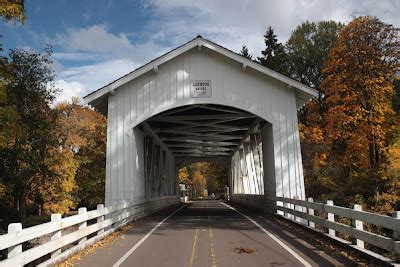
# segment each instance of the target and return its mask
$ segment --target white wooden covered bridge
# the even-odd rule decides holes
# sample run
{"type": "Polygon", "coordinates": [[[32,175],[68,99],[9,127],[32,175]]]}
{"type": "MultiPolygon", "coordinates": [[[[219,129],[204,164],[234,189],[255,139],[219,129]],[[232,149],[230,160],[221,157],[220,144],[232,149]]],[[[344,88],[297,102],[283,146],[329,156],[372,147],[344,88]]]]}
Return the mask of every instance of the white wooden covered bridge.
{"type": "Polygon", "coordinates": [[[149,199],[164,196],[173,196],[178,195],[177,170],[186,164],[199,161],[217,161],[230,165],[230,186],[233,200],[239,201],[241,196],[248,194],[255,195],[264,195],[267,203],[268,196],[283,196],[291,198],[305,199],[305,194],[297,115],[297,110],[312,98],[317,96],[317,91],[280,74],[199,36],[198,37],[86,96],[83,100],[108,117],[106,184],[106,206],[124,200],[149,199]]]}
{"type": "MultiPolygon", "coordinates": [[[[230,166],[229,181],[232,201],[282,215],[286,218],[306,225],[321,236],[328,236],[339,242],[386,263],[400,262],[400,212],[395,212],[392,217],[361,211],[360,204],[350,208],[334,206],[332,200],[324,204],[306,200],[297,116],[297,110],[312,98],[318,96],[316,91],[203,38],[199,36],[189,42],[158,58],[85,97],[86,102],[108,117],[105,205],[99,204],[95,210],[88,211],[82,206],[76,215],[64,218],[59,214],[52,214],[50,222],[23,229],[20,223],[9,224],[8,233],[0,236],[0,266],[23,266],[39,259],[40,266],[51,266],[99,240],[134,219],[141,218],[178,202],[179,198],[177,173],[180,167],[193,162],[204,161],[214,161],[230,166]],[[392,237],[363,230],[363,222],[392,231],[392,237]],[[392,260],[365,249],[364,242],[391,253],[392,260]],[[23,243],[44,236],[51,237],[48,241],[31,248],[23,248],[23,243]],[[353,220],[353,226],[334,221],[337,216],[353,220]],[[354,239],[354,244],[336,237],[336,231],[354,239]],[[7,259],[1,257],[7,249],[7,259]],[[325,229],[327,233],[321,233],[320,229],[325,229]]],[[[121,258],[115,260],[114,266],[118,266],[124,261],[136,263],[135,255],[129,260],[129,255],[154,231],[166,220],[189,205],[180,207],[161,221],[121,258]]],[[[172,222],[185,221],[176,227],[170,222],[170,235],[163,229],[167,239],[154,240],[172,240],[179,235],[173,230],[193,227],[193,218],[183,215],[172,222]]],[[[178,243],[192,238],[185,237],[178,242],[166,244],[160,241],[147,243],[156,248],[161,243],[160,251],[175,247],[178,243]]],[[[238,229],[233,223],[234,217],[229,218],[220,233],[225,235],[227,228],[238,229]]],[[[99,265],[112,258],[108,249],[106,255],[95,255],[99,265]]],[[[300,257],[303,266],[319,265],[310,258],[305,260],[300,257]]],[[[282,251],[285,246],[276,238],[271,247],[279,246],[282,251]]],[[[289,241],[308,245],[291,235],[289,241]]],[[[259,228],[263,228],[247,215],[240,213],[259,228]]],[[[173,259],[180,259],[182,250],[178,248],[179,256],[167,255],[173,259]]],[[[309,247],[304,247],[302,252],[317,253],[309,247]]],[[[220,216],[214,216],[214,226],[219,224],[220,216]]],[[[243,240],[244,234],[237,230],[238,240],[243,240]]],[[[117,246],[115,255],[121,254],[121,247],[117,246]]],[[[237,218],[237,223],[243,226],[243,219],[237,218]]],[[[202,205],[195,203],[192,211],[202,205]]],[[[206,223],[211,226],[211,220],[209,215],[206,223]]],[[[262,264],[272,259],[263,259],[262,264]]]]}

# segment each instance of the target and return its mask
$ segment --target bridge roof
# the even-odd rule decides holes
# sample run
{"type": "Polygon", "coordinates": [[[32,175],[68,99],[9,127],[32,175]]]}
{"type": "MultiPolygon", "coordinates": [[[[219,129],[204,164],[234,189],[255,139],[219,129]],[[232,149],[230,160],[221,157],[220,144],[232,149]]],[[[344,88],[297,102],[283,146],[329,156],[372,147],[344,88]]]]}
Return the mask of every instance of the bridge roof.
{"type": "Polygon", "coordinates": [[[179,47],[176,48],[123,76],[103,87],[102,87],[83,97],[86,104],[89,104],[99,109],[104,106],[107,95],[114,92],[119,87],[150,71],[158,71],[158,66],[196,47],[200,48],[205,47],[229,58],[243,65],[243,68],[251,68],[286,84],[290,87],[296,90],[297,107],[299,108],[310,99],[318,96],[318,91],[312,88],[283,75],[264,66],[239,54],[234,52],[211,41],[206,39],[199,35],[195,38],[179,47]]]}

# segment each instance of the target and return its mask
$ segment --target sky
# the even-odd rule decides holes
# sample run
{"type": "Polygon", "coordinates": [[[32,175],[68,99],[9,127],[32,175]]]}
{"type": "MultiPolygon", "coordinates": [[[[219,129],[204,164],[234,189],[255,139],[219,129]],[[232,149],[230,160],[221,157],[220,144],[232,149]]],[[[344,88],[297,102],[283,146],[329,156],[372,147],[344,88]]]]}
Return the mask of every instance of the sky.
{"type": "Polygon", "coordinates": [[[47,44],[52,44],[54,52],[53,57],[56,80],[56,86],[62,90],[58,96],[57,101],[69,100],[74,96],[82,97],[95,90],[109,83],[164,53],[200,35],[238,53],[244,43],[254,57],[259,57],[264,46],[263,36],[268,26],[272,27],[281,42],[285,42],[297,25],[305,21],[333,20],[345,23],[360,15],[373,15],[387,23],[400,27],[400,0],[221,0],[67,0],[25,0],[27,21],[22,25],[0,22],[1,41],[5,54],[9,48],[27,48],[42,52],[47,44]]]}

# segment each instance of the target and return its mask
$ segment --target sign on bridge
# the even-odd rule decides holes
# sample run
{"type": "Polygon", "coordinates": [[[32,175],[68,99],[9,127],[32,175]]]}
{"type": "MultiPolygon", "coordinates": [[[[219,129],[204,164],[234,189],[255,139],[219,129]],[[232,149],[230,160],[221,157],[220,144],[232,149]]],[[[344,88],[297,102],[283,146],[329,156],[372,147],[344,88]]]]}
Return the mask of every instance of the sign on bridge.
{"type": "Polygon", "coordinates": [[[212,92],[211,81],[209,80],[196,80],[191,82],[191,97],[196,98],[206,97],[210,97],[212,96],[212,92]]]}

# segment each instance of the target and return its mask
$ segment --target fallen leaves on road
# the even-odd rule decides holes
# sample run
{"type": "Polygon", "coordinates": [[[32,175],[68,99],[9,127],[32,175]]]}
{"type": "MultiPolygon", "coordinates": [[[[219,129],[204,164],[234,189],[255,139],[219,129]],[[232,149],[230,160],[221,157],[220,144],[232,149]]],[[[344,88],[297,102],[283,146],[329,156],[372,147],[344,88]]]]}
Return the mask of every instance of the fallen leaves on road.
{"type": "Polygon", "coordinates": [[[234,251],[239,254],[251,254],[255,252],[255,250],[250,248],[249,248],[238,247],[234,248],[234,251]]]}
{"type": "Polygon", "coordinates": [[[122,235],[131,229],[134,225],[133,223],[129,223],[129,224],[119,229],[107,236],[103,239],[91,245],[90,246],[74,255],[63,262],[55,266],[60,267],[68,267],[75,266],[76,263],[83,257],[95,252],[98,249],[104,247],[109,244],[122,237],[122,235]]]}

